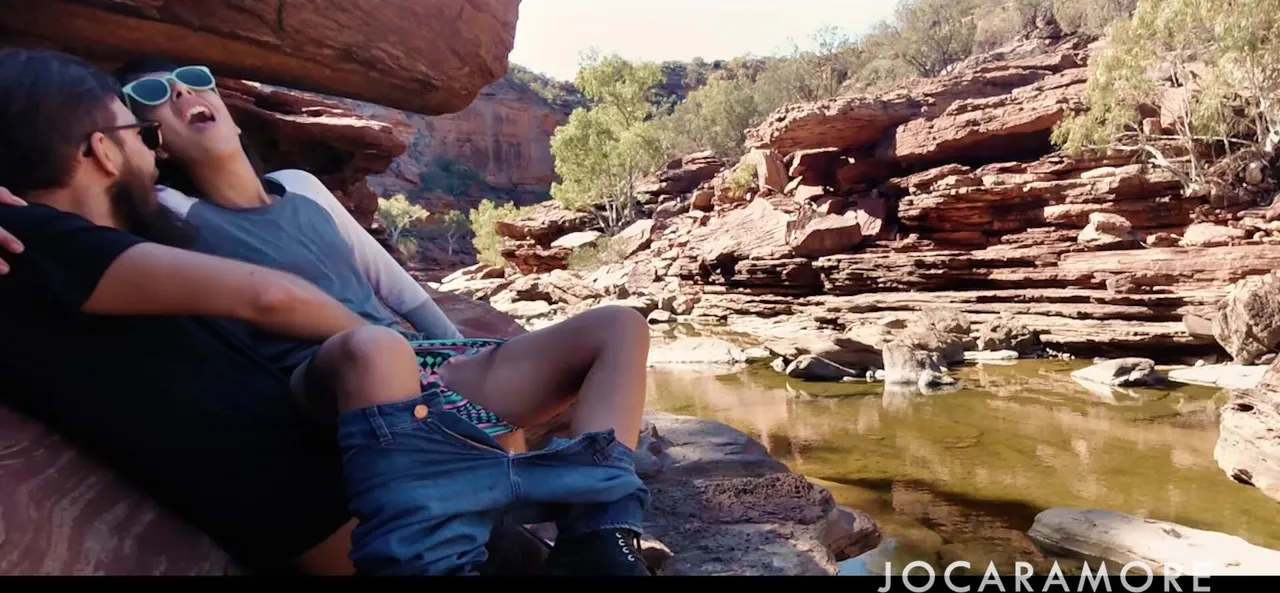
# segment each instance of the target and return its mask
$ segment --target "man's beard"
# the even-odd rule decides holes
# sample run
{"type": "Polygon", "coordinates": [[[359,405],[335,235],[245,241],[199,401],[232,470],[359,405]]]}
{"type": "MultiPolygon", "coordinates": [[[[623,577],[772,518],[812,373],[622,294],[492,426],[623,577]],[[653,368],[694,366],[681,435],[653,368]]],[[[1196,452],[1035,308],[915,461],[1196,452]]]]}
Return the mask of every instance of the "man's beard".
{"type": "Polygon", "coordinates": [[[156,243],[183,248],[191,247],[194,237],[191,228],[166,208],[160,205],[155,196],[154,175],[148,176],[132,163],[128,163],[125,170],[109,190],[112,206],[118,219],[130,233],[156,243]]]}

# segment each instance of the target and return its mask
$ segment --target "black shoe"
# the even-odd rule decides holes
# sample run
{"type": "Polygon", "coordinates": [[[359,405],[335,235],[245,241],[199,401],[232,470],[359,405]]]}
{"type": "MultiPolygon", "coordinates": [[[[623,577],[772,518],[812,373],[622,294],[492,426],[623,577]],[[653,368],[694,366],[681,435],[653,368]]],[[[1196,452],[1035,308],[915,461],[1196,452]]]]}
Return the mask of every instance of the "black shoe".
{"type": "Polygon", "coordinates": [[[555,544],[546,561],[547,571],[553,575],[630,576],[652,576],[641,556],[638,534],[626,529],[608,529],[589,532],[570,538],[557,537],[555,544]]]}

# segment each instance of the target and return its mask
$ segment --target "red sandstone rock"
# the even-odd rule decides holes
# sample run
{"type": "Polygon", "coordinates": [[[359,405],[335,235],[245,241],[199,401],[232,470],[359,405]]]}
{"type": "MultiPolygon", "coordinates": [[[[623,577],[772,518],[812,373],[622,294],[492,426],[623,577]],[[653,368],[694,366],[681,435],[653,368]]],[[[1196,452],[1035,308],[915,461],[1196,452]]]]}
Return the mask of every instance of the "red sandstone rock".
{"type": "Polygon", "coordinates": [[[463,195],[448,195],[451,204],[474,207],[497,191],[509,195],[518,206],[530,205],[546,197],[553,182],[558,180],[550,147],[550,139],[556,128],[566,123],[568,114],[525,87],[504,77],[481,91],[474,102],[456,113],[432,116],[398,110],[363,102],[345,101],[351,108],[370,118],[391,123],[409,148],[385,172],[369,176],[369,183],[381,195],[407,191],[419,186],[420,174],[441,162],[455,161],[480,174],[487,187],[477,188],[463,195]]]}
{"type": "Polygon", "coordinates": [[[178,0],[40,0],[2,0],[0,12],[6,16],[0,27],[0,43],[62,48],[104,62],[116,62],[147,55],[162,55],[181,62],[206,64],[221,75],[362,100],[429,115],[457,112],[472,102],[482,88],[504,76],[514,40],[520,0],[381,0],[375,11],[363,0],[208,0],[197,2],[178,0]]]}
{"type": "Polygon", "coordinates": [[[844,216],[828,215],[812,219],[796,230],[788,240],[795,255],[806,258],[817,258],[849,251],[859,243],[863,237],[856,213],[844,216]]]}
{"type": "Polygon", "coordinates": [[[1049,131],[1068,113],[1080,109],[1085,79],[1085,69],[1079,68],[1055,75],[1006,95],[980,99],[965,99],[954,102],[938,118],[914,120],[898,127],[892,141],[881,146],[883,151],[902,163],[945,162],[958,159],[971,160],[984,154],[998,158],[1018,154],[1043,143],[1049,131]]]}
{"type": "Polygon", "coordinates": [[[595,222],[589,213],[568,210],[553,202],[546,202],[533,207],[528,213],[518,219],[497,222],[494,227],[499,235],[508,239],[533,241],[539,245],[548,246],[557,238],[563,235],[588,229],[595,222]]]}
{"type": "Polygon", "coordinates": [[[920,176],[896,183],[911,188],[913,194],[900,198],[899,217],[907,227],[944,231],[972,230],[994,232],[1013,232],[1044,225],[1083,228],[1092,212],[1116,213],[1129,220],[1136,229],[1172,227],[1189,224],[1194,211],[1205,203],[1200,200],[1181,198],[1177,179],[1166,171],[1135,165],[1092,169],[1082,174],[1037,172],[1030,166],[1017,163],[992,164],[971,172],[952,164],[945,166],[947,175],[920,176]]]}
{"type": "Polygon", "coordinates": [[[757,185],[761,190],[768,189],[781,194],[790,182],[786,168],[780,155],[772,150],[753,150],[743,157],[741,162],[754,166],[757,174],[757,185]]]}
{"type": "Polygon", "coordinates": [[[676,195],[689,193],[703,183],[709,181],[725,168],[725,163],[709,151],[688,155],[668,162],[664,167],[637,186],[637,193],[656,195],[676,195]]]}
{"type": "Polygon", "coordinates": [[[790,105],[773,112],[762,125],[747,132],[747,142],[750,147],[769,147],[785,155],[800,150],[818,147],[828,147],[844,150],[872,145],[886,132],[918,115],[922,107],[917,100],[905,96],[883,99],[854,96],[813,103],[790,105]]]}

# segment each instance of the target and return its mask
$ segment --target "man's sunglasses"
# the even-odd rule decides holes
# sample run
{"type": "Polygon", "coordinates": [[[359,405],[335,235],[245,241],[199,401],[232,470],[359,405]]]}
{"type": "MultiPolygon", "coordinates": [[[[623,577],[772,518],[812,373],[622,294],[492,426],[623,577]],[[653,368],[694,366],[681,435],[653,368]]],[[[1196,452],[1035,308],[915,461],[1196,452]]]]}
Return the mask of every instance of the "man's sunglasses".
{"type": "MultiPolygon", "coordinates": [[[[150,121],[140,121],[135,123],[126,125],[109,127],[95,130],[89,134],[90,139],[94,133],[95,134],[100,132],[104,133],[135,128],[139,130],[140,138],[144,145],[150,150],[155,151],[161,147],[163,141],[160,122],[150,121]]],[[[87,143],[83,152],[84,156],[91,156],[91,148],[87,143]]]]}
{"type": "Polygon", "coordinates": [[[173,80],[197,91],[207,90],[215,88],[216,82],[210,70],[204,66],[183,66],[164,76],[151,76],[138,79],[124,86],[122,90],[128,101],[155,107],[165,103],[172,97],[172,87],[169,81],[173,80]]]}

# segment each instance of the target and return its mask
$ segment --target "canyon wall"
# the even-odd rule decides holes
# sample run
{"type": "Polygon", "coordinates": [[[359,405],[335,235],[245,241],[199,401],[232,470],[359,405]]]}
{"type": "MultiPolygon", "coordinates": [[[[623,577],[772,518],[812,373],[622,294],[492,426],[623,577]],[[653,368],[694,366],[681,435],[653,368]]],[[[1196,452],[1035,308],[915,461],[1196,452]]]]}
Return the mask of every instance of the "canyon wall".
{"type": "Polygon", "coordinates": [[[461,206],[472,208],[483,198],[510,199],[523,206],[548,199],[551,183],[556,180],[550,140],[555,129],[567,121],[568,112],[557,108],[523,85],[505,77],[483,89],[472,104],[457,113],[430,117],[373,104],[348,100],[342,101],[350,108],[371,119],[392,124],[407,147],[406,151],[394,160],[386,171],[369,177],[368,182],[379,195],[385,196],[414,189],[419,185],[419,176],[427,169],[447,160],[455,161],[478,173],[487,187],[476,188],[464,195],[453,196],[461,206]]]}

